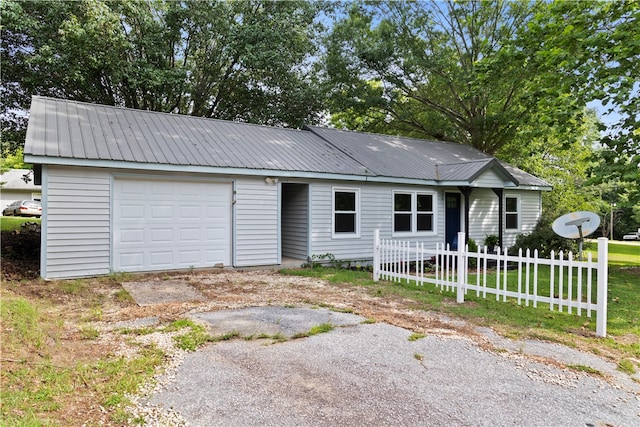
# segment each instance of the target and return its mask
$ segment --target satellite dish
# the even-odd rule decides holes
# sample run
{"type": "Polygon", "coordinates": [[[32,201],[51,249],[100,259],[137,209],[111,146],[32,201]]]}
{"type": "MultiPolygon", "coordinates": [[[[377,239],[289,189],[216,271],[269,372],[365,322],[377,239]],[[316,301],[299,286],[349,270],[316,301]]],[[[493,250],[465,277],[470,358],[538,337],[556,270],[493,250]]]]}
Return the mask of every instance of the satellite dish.
{"type": "Polygon", "coordinates": [[[579,256],[582,260],[582,249],[583,239],[594,232],[600,224],[600,217],[595,213],[587,211],[579,211],[563,215],[555,220],[552,225],[552,228],[554,232],[562,237],[573,239],[579,239],[579,256]]]}

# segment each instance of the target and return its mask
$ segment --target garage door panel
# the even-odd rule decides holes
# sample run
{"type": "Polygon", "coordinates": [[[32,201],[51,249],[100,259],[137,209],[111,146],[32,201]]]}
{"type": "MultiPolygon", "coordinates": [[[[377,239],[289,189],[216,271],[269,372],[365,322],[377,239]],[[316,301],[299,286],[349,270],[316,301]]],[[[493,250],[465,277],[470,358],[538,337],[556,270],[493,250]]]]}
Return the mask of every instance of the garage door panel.
{"type": "Polygon", "coordinates": [[[150,251],[150,266],[158,268],[173,268],[173,251],[164,251],[150,251]]]}
{"type": "Polygon", "coordinates": [[[129,228],[119,229],[119,241],[124,244],[133,244],[140,245],[144,244],[144,230],[136,228],[136,229],[129,228]]]}
{"type": "Polygon", "coordinates": [[[115,271],[146,271],[166,269],[213,266],[218,264],[229,265],[231,256],[231,185],[227,183],[193,182],[187,181],[175,182],[116,178],[114,182],[114,198],[113,202],[114,222],[113,242],[114,266],[115,271]]]}
{"type": "Polygon", "coordinates": [[[174,206],[170,205],[165,202],[158,202],[148,201],[148,203],[157,203],[149,206],[150,214],[150,219],[154,220],[158,219],[163,220],[169,220],[173,219],[174,215],[174,206]]]}
{"type": "Polygon", "coordinates": [[[202,239],[202,234],[200,228],[180,228],[179,233],[180,231],[180,240],[184,242],[197,242],[202,239]]]}
{"type": "Polygon", "coordinates": [[[133,253],[126,252],[122,252],[117,255],[119,264],[123,271],[142,271],[144,264],[144,257],[142,253],[137,252],[133,253]]]}
{"type": "Polygon", "coordinates": [[[171,244],[174,239],[174,233],[172,228],[150,228],[149,231],[149,242],[152,244],[160,243],[167,244],[171,244]]]}

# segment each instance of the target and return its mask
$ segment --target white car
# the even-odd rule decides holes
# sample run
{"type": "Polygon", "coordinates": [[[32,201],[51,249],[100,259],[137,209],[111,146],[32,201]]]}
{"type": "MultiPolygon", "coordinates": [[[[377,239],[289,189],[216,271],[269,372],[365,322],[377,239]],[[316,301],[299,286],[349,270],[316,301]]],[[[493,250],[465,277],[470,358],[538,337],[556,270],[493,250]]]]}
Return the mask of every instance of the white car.
{"type": "Polygon", "coordinates": [[[2,212],[2,216],[23,216],[40,218],[42,214],[42,206],[40,201],[28,200],[22,200],[20,201],[16,201],[7,206],[2,212]]]}
{"type": "Polygon", "coordinates": [[[627,234],[623,236],[623,240],[640,240],[640,227],[637,232],[629,234],[627,234]]]}

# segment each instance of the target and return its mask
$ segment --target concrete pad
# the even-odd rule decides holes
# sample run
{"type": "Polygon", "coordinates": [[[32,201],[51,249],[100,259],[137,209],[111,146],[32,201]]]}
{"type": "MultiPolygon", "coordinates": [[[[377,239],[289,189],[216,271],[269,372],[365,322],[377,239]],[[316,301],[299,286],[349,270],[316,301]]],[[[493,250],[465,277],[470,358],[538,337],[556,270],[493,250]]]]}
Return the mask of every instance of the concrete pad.
{"type": "MultiPolygon", "coordinates": [[[[230,340],[210,345],[188,354],[175,372],[170,372],[163,388],[154,393],[147,401],[150,406],[173,410],[191,426],[293,426],[297,427],[370,426],[530,426],[534,427],[563,426],[640,426],[640,413],[637,396],[607,383],[598,377],[550,366],[522,357],[516,359],[484,350],[471,341],[457,337],[429,336],[410,342],[411,331],[382,323],[344,327],[307,338],[266,345],[260,340],[230,340]]],[[[303,311],[317,317],[302,328],[322,320],[318,314],[329,315],[323,309],[303,311]]],[[[282,323],[288,324],[287,313],[267,307],[266,318],[283,312],[282,323]]],[[[290,319],[295,321],[298,309],[292,309],[290,319]]]]}
{"type": "Polygon", "coordinates": [[[147,306],[168,303],[196,301],[202,301],[207,300],[205,296],[191,285],[182,280],[149,280],[151,281],[129,282],[122,283],[123,288],[130,294],[139,306],[147,306]]]}
{"type": "Polygon", "coordinates": [[[221,335],[236,332],[243,336],[248,336],[262,334],[273,335],[279,333],[289,338],[297,334],[307,332],[313,327],[322,324],[329,323],[334,326],[353,326],[362,323],[366,318],[352,314],[331,311],[327,309],[299,308],[293,308],[269,306],[265,307],[255,307],[239,310],[202,313],[191,315],[192,318],[210,323],[213,333],[221,335]]]}

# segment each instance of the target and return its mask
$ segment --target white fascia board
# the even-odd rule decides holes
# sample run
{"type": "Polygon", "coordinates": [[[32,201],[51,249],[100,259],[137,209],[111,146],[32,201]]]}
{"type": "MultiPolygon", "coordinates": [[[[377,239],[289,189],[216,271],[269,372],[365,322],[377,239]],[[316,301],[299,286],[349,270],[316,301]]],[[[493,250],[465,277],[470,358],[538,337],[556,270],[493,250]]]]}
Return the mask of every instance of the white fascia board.
{"type": "Polygon", "coordinates": [[[204,166],[194,165],[179,165],[159,163],[141,163],[121,161],[78,159],[24,155],[25,162],[50,165],[105,168],[118,169],[139,170],[163,172],[202,173],[223,175],[244,176],[285,177],[300,178],[330,179],[360,181],[366,181],[368,177],[364,176],[341,174],[298,171],[292,171],[261,169],[204,166]]]}
{"type": "Polygon", "coordinates": [[[40,156],[25,154],[25,162],[30,163],[50,165],[107,168],[163,172],[200,173],[240,176],[253,176],[297,178],[332,180],[362,182],[371,182],[434,186],[451,185],[448,183],[441,183],[436,181],[419,179],[386,177],[313,172],[259,169],[186,165],[161,164],[157,163],[141,163],[121,161],[80,159],[40,156]]]}

